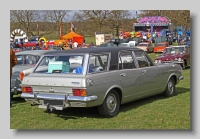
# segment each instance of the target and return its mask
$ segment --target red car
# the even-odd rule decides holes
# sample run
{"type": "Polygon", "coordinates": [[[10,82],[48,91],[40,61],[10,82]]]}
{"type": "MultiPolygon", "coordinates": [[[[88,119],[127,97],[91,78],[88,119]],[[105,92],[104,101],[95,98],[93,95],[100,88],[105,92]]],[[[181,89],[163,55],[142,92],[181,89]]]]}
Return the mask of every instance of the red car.
{"type": "Polygon", "coordinates": [[[156,46],[154,46],[154,53],[158,53],[161,52],[162,53],[163,52],[165,48],[169,46],[168,42],[159,42],[159,44],[158,42],[156,46]]]}
{"type": "Polygon", "coordinates": [[[163,54],[159,57],[156,58],[154,62],[155,63],[157,64],[162,63],[171,63],[180,64],[182,68],[183,69],[184,69],[189,66],[190,66],[190,46],[186,45],[182,45],[178,46],[174,46],[166,47],[164,50],[163,54]]]}

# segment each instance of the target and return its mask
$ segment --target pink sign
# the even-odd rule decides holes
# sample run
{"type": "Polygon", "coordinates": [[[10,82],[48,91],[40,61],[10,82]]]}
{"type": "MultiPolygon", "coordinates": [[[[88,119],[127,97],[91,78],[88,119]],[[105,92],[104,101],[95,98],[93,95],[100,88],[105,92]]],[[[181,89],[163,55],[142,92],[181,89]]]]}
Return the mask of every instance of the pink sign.
{"type": "Polygon", "coordinates": [[[170,23],[170,21],[167,17],[159,16],[145,16],[147,17],[143,17],[138,20],[138,23],[170,23]]]}

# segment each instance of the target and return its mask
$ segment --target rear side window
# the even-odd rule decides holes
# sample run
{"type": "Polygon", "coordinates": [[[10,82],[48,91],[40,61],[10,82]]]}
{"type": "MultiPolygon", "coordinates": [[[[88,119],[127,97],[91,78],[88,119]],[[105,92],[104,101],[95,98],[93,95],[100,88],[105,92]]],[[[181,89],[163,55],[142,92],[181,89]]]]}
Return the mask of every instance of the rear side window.
{"type": "Polygon", "coordinates": [[[118,66],[119,64],[119,70],[122,69],[131,69],[136,68],[136,67],[132,53],[132,51],[121,51],[119,55],[119,61],[118,66]]]}
{"type": "Polygon", "coordinates": [[[136,58],[138,62],[138,64],[140,68],[145,67],[154,66],[154,64],[152,62],[146,55],[143,51],[137,51],[133,52],[135,53],[136,58]]]}
{"type": "Polygon", "coordinates": [[[108,70],[108,64],[109,54],[91,54],[89,58],[88,71],[87,69],[88,73],[96,73],[106,71],[108,70]]]}

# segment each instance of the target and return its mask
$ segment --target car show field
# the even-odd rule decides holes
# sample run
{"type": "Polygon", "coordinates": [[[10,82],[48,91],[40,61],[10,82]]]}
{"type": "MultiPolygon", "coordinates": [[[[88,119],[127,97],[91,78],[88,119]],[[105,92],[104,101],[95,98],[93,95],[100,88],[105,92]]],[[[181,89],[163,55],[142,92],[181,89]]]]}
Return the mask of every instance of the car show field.
{"type": "MultiPolygon", "coordinates": [[[[32,106],[19,96],[14,96],[13,101],[13,106],[10,111],[10,128],[13,129],[136,129],[134,130],[141,129],[190,129],[190,79],[190,68],[186,68],[183,72],[184,79],[176,87],[176,95],[172,97],[168,98],[158,95],[143,99],[121,105],[119,114],[112,118],[102,118],[99,114],[97,108],[69,108],[62,111],[57,111],[50,113],[43,109],[38,109],[38,106],[32,106]]],[[[153,59],[157,56],[153,53],[152,53],[148,55],[153,59]]]]}
{"type": "Polygon", "coordinates": [[[191,74],[190,69],[191,65],[190,26],[190,10],[74,10],[10,10],[10,110],[10,129],[25,130],[31,129],[44,130],[59,130],[63,129],[90,130],[98,129],[127,130],[192,130],[191,105],[191,92],[190,88],[191,74]]]}

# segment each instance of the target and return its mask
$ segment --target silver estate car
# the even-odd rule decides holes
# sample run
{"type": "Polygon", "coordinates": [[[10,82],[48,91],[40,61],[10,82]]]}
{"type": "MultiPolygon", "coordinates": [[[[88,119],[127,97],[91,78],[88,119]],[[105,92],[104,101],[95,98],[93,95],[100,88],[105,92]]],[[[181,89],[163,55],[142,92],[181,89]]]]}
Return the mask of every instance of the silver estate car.
{"type": "Polygon", "coordinates": [[[47,52],[51,52],[48,50],[33,50],[31,51],[26,51],[18,52],[17,51],[16,56],[18,60],[18,64],[17,65],[13,67],[11,81],[11,89],[12,95],[19,94],[21,94],[21,89],[20,85],[22,80],[23,80],[24,76],[27,76],[31,71],[38,61],[40,59],[41,55],[47,52]]]}
{"type": "Polygon", "coordinates": [[[137,48],[123,47],[110,47],[106,48],[94,48],[86,49],[82,48],[63,51],[50,52],[43,55],[31,73],[22,80],[22,92],[21,97],[32,104],[38,104],[40,108],[48,109],[51,113],[54,110],[62,110],[69,107],[91,107],[98,106],[99,113],[104,117],[111,117],[115,116],[119,113],[120,105],[132,101],[150,96],[163,93],[165,96],[170,97],[175,94],[175,86],[183,79],[181,66],[172,64],[162,64],[156,65],[143,50],[137,48]]]}

